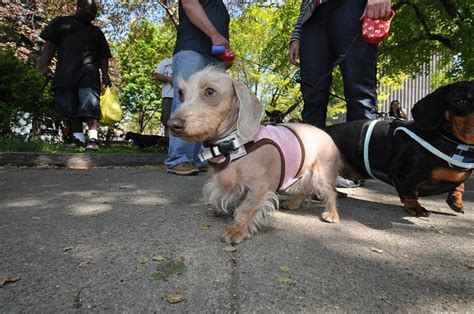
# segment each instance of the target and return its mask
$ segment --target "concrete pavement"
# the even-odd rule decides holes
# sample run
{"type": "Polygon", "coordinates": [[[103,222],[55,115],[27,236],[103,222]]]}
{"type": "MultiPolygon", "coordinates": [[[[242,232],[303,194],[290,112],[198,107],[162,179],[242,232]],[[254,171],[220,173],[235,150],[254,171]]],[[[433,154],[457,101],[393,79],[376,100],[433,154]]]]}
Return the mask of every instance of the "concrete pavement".
{"type": "Polygon", "coordinates": [[[324,223],[319,218],[323,208],[316,202],[308,209],[273,213],[269,220],[269,227],[237,247],[236,252],[226,252],[226,245],[219,241],[220,231],[231,222],[231,217],[213,217],[201,196],[201,187],[211,173],[202,173],[193,177],[183,177],[167,174],[162,166],[135,168],[100,168],[85,170],[21,168],[0,168],[0,279],[15,275],[20,280],[0,286],[0,312],[288,312],[473,312],[474,306],[474,179],[469,180],[464,200],[467,213],[463,215],[452,212],[444,202],[444,196],[424,198],[421,204],[435,212],[428,218],[412,218],[403,211],[393,188],[380,182],[370,181],[363,187],[345,190],[350,197],[338,200],[341,223],[336,225],[324,223]],[[180,273],[158,280],[157,273],[163,274],[165,262],[180,273]],[[185,300],[172,305],[165,299],[174,293],[185,300]]]}

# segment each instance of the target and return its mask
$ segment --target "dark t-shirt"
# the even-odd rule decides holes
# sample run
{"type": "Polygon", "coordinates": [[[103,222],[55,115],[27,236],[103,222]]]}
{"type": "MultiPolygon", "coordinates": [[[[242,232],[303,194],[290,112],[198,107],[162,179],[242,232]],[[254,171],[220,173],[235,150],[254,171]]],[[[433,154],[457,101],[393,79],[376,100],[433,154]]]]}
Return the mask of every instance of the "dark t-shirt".
{"type": "MultiPolygon", "coordinates": [[[[185,13],[181,1],[179,1],[179,25],[177,33],[177,38],[174,53],[184,50],[190,50],[208,54],[211,54],[212,44],[211,39],[191,22],[185,13]]],[[[227,9],[221,0],[201,0],[199,1],[205,12],[208,18],[220,34],[229,40],[229,24],[230,18],[227,9]]]]}
{"type": "Polygon", "coordinates": [[[58,62],[55,73],[54,82],[54,87],[71,88],[77,88],[92,87],[100,89],[100,60],[104,58],[111,58],[111,53],[108,44],[102,31],[97,27],[89,23],[83,22],[73,16],[63,16],[55,18],[41,33],[40,37],[57,45],[57,50],[58,62]]]}

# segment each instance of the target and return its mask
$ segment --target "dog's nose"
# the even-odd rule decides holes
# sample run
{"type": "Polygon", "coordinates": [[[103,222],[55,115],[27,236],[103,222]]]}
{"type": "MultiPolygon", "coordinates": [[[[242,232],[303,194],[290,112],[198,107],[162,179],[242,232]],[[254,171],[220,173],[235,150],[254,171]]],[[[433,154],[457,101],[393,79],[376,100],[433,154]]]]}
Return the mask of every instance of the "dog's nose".
{"type": "Polygon", "coordinates": [[[173,118],[168,120],[167,124],[170,129],[175,132],[178,133],[184,130],[185,128],[185,120],[178,118],[173,118]]]}

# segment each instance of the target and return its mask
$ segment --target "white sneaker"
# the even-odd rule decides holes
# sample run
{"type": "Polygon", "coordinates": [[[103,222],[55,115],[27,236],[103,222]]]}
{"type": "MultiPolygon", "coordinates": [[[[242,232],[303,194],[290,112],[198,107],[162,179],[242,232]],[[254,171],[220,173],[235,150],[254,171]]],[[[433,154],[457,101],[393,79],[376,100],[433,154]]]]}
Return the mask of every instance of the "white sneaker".
{"type": "Polygon", "coordinates": [[[337,187],[342,188],[352,188],[359,187],[363,185],[365,181],[363,180],[357,180],[353,181],[339,176],[337,178],[336,185],[337,187]]]}

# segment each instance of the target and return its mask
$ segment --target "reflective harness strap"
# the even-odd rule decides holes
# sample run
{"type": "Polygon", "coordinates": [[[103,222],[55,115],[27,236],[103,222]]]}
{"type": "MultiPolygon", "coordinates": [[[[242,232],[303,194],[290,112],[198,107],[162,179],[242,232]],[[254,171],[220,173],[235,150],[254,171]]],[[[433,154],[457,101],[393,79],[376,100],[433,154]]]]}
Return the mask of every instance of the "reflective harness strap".
{"type": "MultiPolygon", "coordinates": [[[[430,152],[436,156],[455,166],[466,169],[474,169],[474,163],[468,163],[457,160],[452,157],[447,155],[439,150],[433,146],[411,131],[404,127],[398,127],[394,130],[393,135],[398,131],[402,131],[404,132],[421,145],[430,152]]],[[[468,145],[460,144],[457,146],[463,150],[469,150],[470,148],[468,145]]]]}
{"type": "Polygon", "coordinates": [[[381,120],[373,120],[370,124],[367,131],[364,142],[364,148],[363,152],[364,164],[367,172],[372,178],[377,179],[372,173],[369,160],[369,146],[371,135],[375,126],[375,124],[379,122],[381,120]]]}

